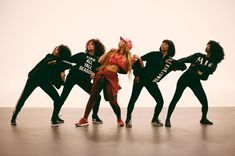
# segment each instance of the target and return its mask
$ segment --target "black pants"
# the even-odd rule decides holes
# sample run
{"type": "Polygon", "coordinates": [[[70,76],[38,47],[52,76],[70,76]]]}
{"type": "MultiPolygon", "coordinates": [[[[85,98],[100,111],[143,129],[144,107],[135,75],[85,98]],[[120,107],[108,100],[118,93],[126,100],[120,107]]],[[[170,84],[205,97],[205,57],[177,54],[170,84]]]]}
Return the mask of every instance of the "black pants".
{"type": "Polygon", "coordinates": [[[59,102],[59,95],[57,91],[54,87],[50,82],[38,80],[32,79],[29,78],[27,81],[22,93],[16,105],[13,116],[12,117],[13,119],[17,119],[16,118],[21,109],[24,105],[24,104],[27,99],[35,89],[38,86],[50,96],[54,102],[54,110],[58,108],[59,102]]]}
{"type": "MultiPolygon", "coordinates": [[[[73,86],[77,84],[79,86],[86,92],[87,92],[89,95],[92,88],[92,82],[91,84],[90,79],[79,78],[78,76],[74,76],[74,75],[69,73],[66,79],[66,81],[62,92],[60,98],[60,106],[58,110],[54,110],[58,112],[53,113],[55,114],[55,117],[58,116],[59,113],[64,103],[67,98],[73,87],[73,86]]],[[[98,113],[101,99],[101,96],[99,95],[97,100],[93,109],[93,116],[96,117],[98,113]]]]}
{"type": "Polygon", "coordinates": [[[139,83],[133,82],[133,85],[131,97],[129,103],[128,102],[127,115],[126,120],[129,120],[131,117],[131,115],[135,105],[135,103],[137,100],[143,87],[147,87],[146,88],[152,97],[155,99],[156,103],[155,109],[154,112],[153,119],[151,120],[157,120],[160,113],[163,107],[163,105],[164,101],[160,90],[157,84],[157,83],[149,81],[142,82],[141,79],[139,83]]]}
{"type": "Polygon", "coordinates": [[[172,101],[171,101],[169,106],[167,115],[167,119],[171,119],[170,118],[174,110],[177,103],[181,97],[183,93],[187,86],[188,87],[193,91],[193,92],[200,102],[202,106],[202,110],[201,108],[202,114],[202,119],[205,119],[207,115],[208,109],[208,103],[207,98],[201,83],[199,78],[197,78],[195,74],[190,71],[186,71],[179,79],[177,83],[176,90],[173,97],[172,101]]]}

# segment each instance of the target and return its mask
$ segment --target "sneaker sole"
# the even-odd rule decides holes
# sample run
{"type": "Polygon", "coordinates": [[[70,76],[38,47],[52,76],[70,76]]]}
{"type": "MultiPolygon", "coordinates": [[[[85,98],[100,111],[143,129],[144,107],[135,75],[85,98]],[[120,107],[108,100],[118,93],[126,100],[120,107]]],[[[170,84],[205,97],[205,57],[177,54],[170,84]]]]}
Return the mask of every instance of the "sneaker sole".
{"type": "Polygon", "coordinates": [[[125,123],[126,128],[131,128],[132,126],[133,125],[129,122],[130,123],[125,123]]]}
{"type": "Polygon", "coordinates": [[[170,129],[171,125],[165,125],[165,127],[169,127],[170,129]]]}
{"type": "Polygon", "coordinates": [[[119,127],[124,127],[124,125],[116,125],[119,127]]]}
{"type": "Polygon", "coordinates": [[[213,125],[213,123],[200,123],[203,125],[213,125]]]}
{"type": "Polygon", "coordinates": [[[89,125],[89,123],[85,123],[87,124],[80,124],[82,125],[76,124],[74,125],[77,127],[85,127],[89,125]]]}
{"type": "Polygon", "coordinates": [[[92,121],[92,123],[97,124],[103,124],[103,122],[92,121]]]}
{"type": "Polygon", "coordinates": [[[58,127],[60,125],[58,124],[51,124],[51,127],[58,127]]]}

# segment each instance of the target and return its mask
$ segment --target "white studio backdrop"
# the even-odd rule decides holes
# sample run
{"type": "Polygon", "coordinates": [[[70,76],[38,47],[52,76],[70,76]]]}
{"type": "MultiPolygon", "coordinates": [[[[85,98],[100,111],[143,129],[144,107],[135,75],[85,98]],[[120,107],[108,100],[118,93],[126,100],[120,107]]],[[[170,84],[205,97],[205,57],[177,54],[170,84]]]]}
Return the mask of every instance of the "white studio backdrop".
{"type": "MultiPolygon", "coordinates": [[[[130,37],[134,44],[132,52],[140,56],[146,53],[154,50],[158,50],[162,40],[166,39],[170,39],[174,41],[176,48],[176,59],[190,55],[196,52],[204,52],[205,47],[207,42],[212,39],[220,42],[225,51],[225,59],[218,67],[215,73],[209,77],[208,81],[202,82],[207,95],[210,106],[235,106],[235,91],[234,86],[235,73],[234,71],[235,45],[232,40],[235,35],[235,1],[231,0],[170,0],[166,1],[154,0],[98,0],[90,0],[86,1],[80,0],[0,0],[0,39],[1,55],[0,68],[1,72],[0,91],[0,107],[14,107],[22,91],[26,81],[28,72],[48,53],[51,53],[55,46],[62,44],[68,45],[74,54],[85,50],[86,41],[92,38],[99,38],[105,45],[107,50],[117,46],[120,36],[130,37]]],[[[182,72],[172,72],[159,83],[165,102],[164,106],[168,106],[175,90],[176,83],[182,72]]],[[[82,89],[75,85],[65,103],[64,107],[85,107],[87,101],[89,97],[82,89]]],[[[38,87],[25,103],[25,107],[52,107],[52,100],[38,87]]],[[[118,100],[121,107],[126,107],[131,94],[133,77],[129,80],[127,75],[119,75],[121,88],[118,96],[118,100]]],[[[201,106],[191,90],[187,89],[180,100],[178,106],[201,106]]],[[[155,102],[144,88],[136,103],[136,107],[151,107],[155,106],[155,102]]],[[[101,107],[109,107],[109,104],[102,99],[101,107]]]]}

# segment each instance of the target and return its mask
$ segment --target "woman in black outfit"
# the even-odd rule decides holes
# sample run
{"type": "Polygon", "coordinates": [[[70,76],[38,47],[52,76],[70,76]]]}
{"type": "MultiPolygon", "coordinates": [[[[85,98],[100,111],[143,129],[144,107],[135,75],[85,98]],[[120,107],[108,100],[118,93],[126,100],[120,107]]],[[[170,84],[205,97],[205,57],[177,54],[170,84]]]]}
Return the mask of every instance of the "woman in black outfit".
{"type": "MultiPolygon", "coordinates": [[[[68,47],[64,45],[59,45],[61,46],[57,46],[53,51],[52,54],[47,54],[44,59],[43,59],[29,72],[27,81],[23,91],[17,103],[11,119],[11,123],[12,125],[16,125],[16,118],[28,97],[29,97],[34,90],[38,86],[44,91],[53,99],[54,103],[54,110],[57,109],[59,102],[59,95],[55,88],[55,87],[59,89],[62,84],[63,86],[64,80],[64,71],[72,66],[64,60],[68,60],[71,55],[71,51],[68,47]]],[[[57,126],[61,119],[57,116],[52,117],[51,119],[53,126],[57,126]]]]}
{"type": "Polygon", "coordinates": [[[130,100],[128,106],[127,111],[127,115],[125,123],[126,123],[126,127],[132,127],[131,119],[131,115],[134,108],[135,103],[138,98],[143,87],[147,87],[146,88],[151,95],[155,100],[157,104],[156,105],[154,113],[152,120],[152,125],[157,126],[163,126],[158,117],[162,109],[163,105],[163,98],[160,90],[157,84],[161,79],[171,71],[174,70],[182,70],[186,69],[186,67],[184,63],[178,62],[172,59],[172,58],[175,54],[175,48],[174,43],[170,40],[163,40],[161,45],[160,47],[160,51],[153,51],[146,54],[141,57],[142,61],[146,61],[146,64],[144,68],[138,68],[138,64],[135,64],[133,68],[134,70],[135,79],[134,79],[132,92],[130,100]]]}
{"type": "MultiPolygon", "coordinates": [[[[98,68],[100,64],[98,62],[99,57],[104,54],[105,50],[105,47],[101,41],[97,39],[89,39],[86,44],[86,48],[85,52],[81,52],[76,54],[72,56],[71,57],[69,61],[77,64],[71,68],[67,76],[65,84],[60,98],[60,103],[61,101],[60,107],[57,113],[56,113],[58,117],[58,115],[61,108],[68,96],[74,85],[76,85],[76,84],[89,94],[91,90],[92,86],[91,80],[94,78],[96,72],[97,66],[98,68]]],[[[98,116],[98,112],[101,99],[100,95],[93,109],[93,113],[92,118],[93,123],[102,124],[103,122],[98,116]]]]}
{"type": "Polygon", "coordinates": [[[169,106],[166,120],[165,125],[167,127],[171,127],[171,124],[170,119],[175,107],[177,103],[181,97],[186,87],[189,87],[193,92],[200,102],[202,106],[202,116],[200,122],[201,124],[206,125],[211,125],[214,123],[207,119],[208,105],[208,103],[207,98],[201,83],[201,80],[207,80],[210,74],[211,74],[215,71],[218,64],[219,63],[224,59],[224,53],[223,49],[218,42],[214,41],[209,41],[205,49],[206,55],[201,53],[196,53],[190,56],[183,58],[179,60],[185,63],[191,63],[191,64],[188,70],[182,74],[177,83],[176,90],[172,100],[169,106]]]}

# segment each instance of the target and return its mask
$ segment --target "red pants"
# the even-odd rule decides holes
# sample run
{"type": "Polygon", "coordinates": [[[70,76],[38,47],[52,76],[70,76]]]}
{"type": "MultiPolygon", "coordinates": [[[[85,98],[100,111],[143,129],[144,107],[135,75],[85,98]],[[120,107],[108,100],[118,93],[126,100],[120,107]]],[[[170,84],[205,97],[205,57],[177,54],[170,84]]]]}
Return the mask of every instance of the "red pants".
{"type": "Polygon", "coordinates": [[[89,100],[88,101],[85,112],[84,118],[88,118],[90,112],[94,106],[97,99],[98,99],[99,95],[102,90],[103,89],[105,100],[109,101],[118,119],[121,117],[120,107],[119,106],[117,101],[117,97],[118,91],[120,88],[118,81],[118,77],[117,73],[115,73],[104,68],[105,69],[100,69],[96,74],[93,84],[89,100]]]}

